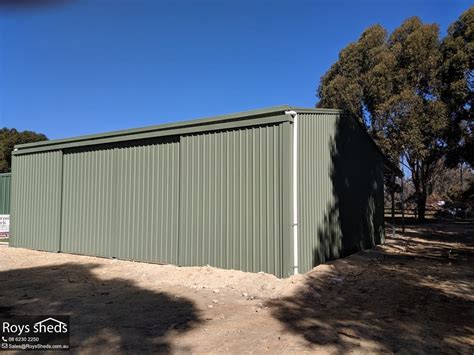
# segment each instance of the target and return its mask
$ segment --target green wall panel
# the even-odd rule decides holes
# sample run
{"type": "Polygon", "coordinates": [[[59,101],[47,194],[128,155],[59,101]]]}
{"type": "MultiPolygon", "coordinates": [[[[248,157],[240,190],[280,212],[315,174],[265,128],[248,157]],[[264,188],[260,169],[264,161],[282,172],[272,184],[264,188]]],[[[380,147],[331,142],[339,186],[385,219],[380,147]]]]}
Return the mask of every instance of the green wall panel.
{"type": "Polygon", "coordinates": [[[80,152],[68,153],[64,154],[63,198],[62,209],[61,251],[90,255],[113,256],[116,247],[114,241],[119,242],[116,236],[116,168],[114,158],[115,152],[114,148],[104,150],[87,150],[80,152]]]}
{"type": "Polygon", "coordinates": [[[299,256],[300,272],[306,272],[318,264],[380,243],[383,237],[383,158],[362,128],[353,118],[336,114],[310,114],[300,114],[298,126],[299,145],[298,180],[299,236],[299,256]]]}
{"type": "Polygon", "coordinates": [[[267,126],[186,136],[181,137],[181,171],[179,261],[180,265],[210,265],[223,268],[257,272],[264,271],[281,276],[282,272],[282,200],[281,186],[282,182],[281,149],[281,125],[267,126]]]}
{"type": "Polygon", "coordinates": [[[179,144],[177,139],[168,139],[140,145],[114,147],[107,149],[88,149],[70,152],[64,155],[64,182],[61,250],[73,253],[111,257],[134,260],[170,263],[177,263],[179,156],[179,144]]]}
{"type": "Polygon", "coordinates": [[[49,152],[29,155],[13,156],[12,163],[12,192],[10,246],[21,247],[50,251],[59,251],[60,225],[61,193],[62,161],[62,152],[58,151],[49,152]]]}
{"type": "Polygon", "coordinates": [[[10,204],[11,198],[10,200],[11,190],[11,174],[7,173],[9,174],[0,174],[0,214],[10,214],[10,204]]]}

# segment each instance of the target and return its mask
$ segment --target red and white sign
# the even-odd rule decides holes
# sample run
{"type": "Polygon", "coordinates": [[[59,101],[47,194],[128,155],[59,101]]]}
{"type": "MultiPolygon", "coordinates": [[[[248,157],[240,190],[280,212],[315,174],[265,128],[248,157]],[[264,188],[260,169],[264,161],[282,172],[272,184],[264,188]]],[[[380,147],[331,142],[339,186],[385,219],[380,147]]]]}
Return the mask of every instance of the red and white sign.
{"type": "Polygon", "coordinates": [[[8,237],[9,235],[10,219],[10,215],[6,214],[0,214],[0,237],[8,237]]]}

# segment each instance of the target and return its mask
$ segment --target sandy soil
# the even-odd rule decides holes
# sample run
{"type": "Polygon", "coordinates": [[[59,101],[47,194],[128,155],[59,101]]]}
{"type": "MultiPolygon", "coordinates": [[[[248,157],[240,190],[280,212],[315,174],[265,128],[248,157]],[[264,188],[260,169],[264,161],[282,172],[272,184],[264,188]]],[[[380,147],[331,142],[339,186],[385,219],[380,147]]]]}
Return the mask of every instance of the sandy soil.
{"type": "Polygon", "coordinates": [[[388,239],[386,244],[315,268],[309,273],[282,280],[267,274],[256,274],[205,267],[182,268],[63,254],[55,254],[0,246],[0,319],[15,314],[71,314],[71,343],[74,352],[95,354],[112,352],[117,353],[165,352],[182,353],[282,353],[290,352],[313,353],[451,353],[474,354],[474,225],[431,224],[408,227],[405,234],[388,239]]]}

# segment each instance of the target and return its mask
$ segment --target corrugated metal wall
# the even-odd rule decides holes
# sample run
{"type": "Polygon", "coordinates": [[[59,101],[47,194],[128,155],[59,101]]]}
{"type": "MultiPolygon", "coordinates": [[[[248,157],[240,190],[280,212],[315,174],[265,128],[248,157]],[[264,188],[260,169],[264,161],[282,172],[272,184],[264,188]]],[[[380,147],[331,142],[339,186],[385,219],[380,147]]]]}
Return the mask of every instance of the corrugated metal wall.
{"type": "Polygon", "coordinates": [[[12,163],[12,192],[10,244],[16,247],[20,247],[59,252],[60,222],[61,196],[62,158],[62,151],[53,151],[51,152],[17,156],[13,156],[12,163]]]}
{"type": "Polygon", "coordinates": [[[170,263],[177,263],[179,180],[179,144],[177,139],[167,139],[151,143],[102,149],[88,149],[68,152],[64,156],[64,182],[62,228],[62,243],[61,250],[74,253],[112,257],[126,259],[170,263]]]}
{"type": "Polygon", "coordinates": [[[378,244],[383,236],[383,161],[381,156],[360,126],[350,117],[333,114],[321,114],[301,114],[298,127],[299,141],[298,183],[299,223],[299,252],[300,272],[306,272],[316,265],[330,259],[378,244]]]}
{"type": "Polygon", "coordinates": [[[281,125],[263,127],[254,127],[243,129],[186,136],[181,137],[181,177],[179,263],[183,265],[204,265],[209,264],[217,267],[238,269],[252,272],[264,271],[278,275],[282,275],[282,217],[281,142],[282,138],[281,125]]]}
{"type": "MultiPolygon", "coordinates": [[[[21,154],[13,156],[11,245],[35,249],[187,265],[210,265],[256,272],[263,271],[284,277],[293,272],[291,225],[291,122],[276,123],[169,137],[76,148],[33,154],[21,154]]],[[[299,227],[299,270],[303,273],[320,263],[379,243],[383,235],[383,158],[361,128],[352,118],[326,113],[299,113],[298,199],[299,227]]]]}
{"type": "Polygon", "coordinates": [[[0,214],[10,214],[10,205],[11,183],[11,174],[7,173],[3,174],[0,174],[0,214]]]}
{"type": "Polygon", "coordinates": [[[177,139],[163,143],[143,146],[136,148],[122,148],[117,151],[118,175],[117,186],[119,198],[117,202],[118,217],[117,218],[119,230],[117,234],[122,240],[127,241],[122,250],[117,256],[123,258],[177,264],[178,228],[179,179],[179,154],[180,146],[177,139]]]}
{"type": "Polygon", "coordinates": [[[316,261],[315,258],[317,254],[330,255],[332,247],[337,251],[341,245],[341,233],[338,223],[338,215],[330,216],[326,214],[336,202],[333,193],[330,173],[332,165],[331,158],[331,146],[335,131],[335,114],[300,114],[298,125],[298,158],[298,180],[299,244],[299,272],[305,272],[311,269],[316,261]],[[326,228],[324,234],[330,234],[330,239],[322,236],[323,232],[322,228],[326,228]],[[330,222],[328,218],[334,219],[330,222]]]}
{"type": "MultiPolygon", "coordinates": [[[[62,211],[61,246],[61,251],[90,255],[113,256],[116,227],[116,200],[115,191],[117,174],[114,157],[115,153],[114,148],[104,150],[87,150],[80,152],[64,154],[63,196],[62,211]]],[[[116,238],[117,243],[122,242],[116,238]]]]}
{"type": "Polygon", "coordinates": [[[13,246],[99,256],[187,265],[207,265],[251,271],[265,271],[281,276],[290,263],[284,256],[282,235],[290,228],[282,224],[289,221],[284,215],[284,185],[283,157],[290,152],[281,145],[288,138],[289,124],[275,124],[148,140],[135,143],[121,143],[68,149],[62,152],[19,155],[14,157],[14,189],[15,197],[13,246]]]}

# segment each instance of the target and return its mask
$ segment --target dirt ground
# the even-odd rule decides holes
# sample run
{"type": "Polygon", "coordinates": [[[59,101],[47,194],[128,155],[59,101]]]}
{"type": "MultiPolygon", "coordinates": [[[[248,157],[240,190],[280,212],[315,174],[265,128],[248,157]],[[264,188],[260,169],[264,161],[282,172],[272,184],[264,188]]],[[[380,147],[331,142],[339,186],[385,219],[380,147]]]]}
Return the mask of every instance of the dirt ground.
{"type": "Polygon", "coordinates": [[[282,280],[267,274],[256,274],[205,267],[183,268],[72,255],[48,253],[0,246],[0,319],[15,314],[71,314],[71,345],[74,352],[95,354],[112,352],[117,353],[167,352],[180,353],[283,353],[290,352],[313,353],[410,353],[422,354],[449,353],[474,354],[474,226],[458,224],[409,225],[405,234],[388,239],[385,245],[319,266],[308,273],[282,280]]]}

